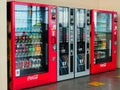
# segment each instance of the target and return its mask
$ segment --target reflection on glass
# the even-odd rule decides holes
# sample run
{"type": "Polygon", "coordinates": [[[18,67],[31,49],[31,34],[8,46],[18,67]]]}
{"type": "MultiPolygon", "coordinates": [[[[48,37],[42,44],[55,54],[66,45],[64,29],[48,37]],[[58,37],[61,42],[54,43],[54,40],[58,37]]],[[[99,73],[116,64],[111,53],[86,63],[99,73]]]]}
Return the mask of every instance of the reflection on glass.
{"type": "Polygon", "coordinates": [[[68,8],[60,7],[59,8],[59,43],[60,41],[59,46],[59,51],[60,49],[59,58],[59,74],[61,75],[65,75],[69,73],[69,9],[68,8]]]}
{"type": "Polygon", "coordinates": [[[85,71],[85,42],[86,38],[85,29],[85,24],[84,26],[85,22],[85,10],[83,9],[77,9],[76,15],[77,19],[76,22],[76,26],[77,34],[76,32],[77,36],[77,72],[85,71]]]}
{"type": "Polygon", "coordinates": [[[46,39],[48,27],[48,8],[33,6],[19,5],[15,5],[15,27],[16,43],[15,42],[16,48],[16,77],[18,77],[33,74],[44,72],[47,72],[48,70],[47,52],[48,48],[47,47],[48,41],[45,41],[48,39],[46,39]]]}
{"type": "Polygon", "coordinates": [[[95,60],[96,65],[97,63],[110,62],[111,60],[111,39],[112,39],[111,37],[112,33],[111,35],[112,31],[112,22],[111,24],[112,20],[112,15],[107,13],[103,13],[97,12],[95,14],[95,27],[94,38],[94,42],[95,54],[94,52],[95,60]]]}
{"type": "Polygon", "coordinates": [[[111,32],[112,28],[112,21],[111,18],[112,20],[112,15],[110,14],[97,12],[95,14],[95,31],[102,32],[111,32]]]}

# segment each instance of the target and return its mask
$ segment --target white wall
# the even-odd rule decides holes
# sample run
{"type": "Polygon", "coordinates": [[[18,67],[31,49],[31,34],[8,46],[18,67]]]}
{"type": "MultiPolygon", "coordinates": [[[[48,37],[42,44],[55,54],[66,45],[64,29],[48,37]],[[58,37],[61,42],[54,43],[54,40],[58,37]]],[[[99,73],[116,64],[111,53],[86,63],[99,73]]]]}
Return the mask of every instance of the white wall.
{"type": "Polygon", "coordinates": [[[7,35],[6,30],[7,32],[6,25],[6,0],[0,0],[0,90],[7,90],[7,38],[6,38],[7,36],[6,33],[7,35]]]}
{"type": "MultiPolygon", "coordinates": [[[[50,4],[62,6],[68,6],[75,7],[88,8],[98,8],[98,0],[13,0],[15,1],[19,1],[24,2],[22,1],[26,2],[30,2],[39,3],[50,4]]],[[[6,0],[9,1],[14,1],[12,0],[6,0]]]]}

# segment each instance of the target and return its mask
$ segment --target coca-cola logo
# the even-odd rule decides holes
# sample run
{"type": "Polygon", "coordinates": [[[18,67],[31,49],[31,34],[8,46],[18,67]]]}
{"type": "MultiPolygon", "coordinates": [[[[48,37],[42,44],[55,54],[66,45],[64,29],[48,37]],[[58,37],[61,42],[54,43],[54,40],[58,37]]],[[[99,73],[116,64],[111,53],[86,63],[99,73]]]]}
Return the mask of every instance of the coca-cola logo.
{"type": "Polygon", "coordinates": [[[27,81],[33,80],[37,80],[38,79],[38,75],[32,75],[34,76],[29,76],[27,77],[27,81]]]}
{"type": "Polygon", "coordinates": [[[100,67],[106,67],[106,63],[102,63],[104,64],[100,64],[100,67]]]}

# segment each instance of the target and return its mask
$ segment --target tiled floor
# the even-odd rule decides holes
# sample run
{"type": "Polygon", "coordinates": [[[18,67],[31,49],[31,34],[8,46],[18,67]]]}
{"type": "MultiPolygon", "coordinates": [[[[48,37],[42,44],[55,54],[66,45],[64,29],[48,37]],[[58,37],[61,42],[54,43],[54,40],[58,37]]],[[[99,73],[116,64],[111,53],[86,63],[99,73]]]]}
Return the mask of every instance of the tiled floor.
{"type": "Polygon", "coordinates": [[[82,77],[74,79],[63,81],[47,85],[35,87],[34,88],[26,89],[27,90],[120,90],[120,69],[115,70],[117,71],[112,71],[98,74],[89,76],[82,77]],[[95,86],[88,84],[90,83],[91,83],[92,81],[95,86]],[[100,82],[100,84],[98,83],[96,82],[100,82]]]}

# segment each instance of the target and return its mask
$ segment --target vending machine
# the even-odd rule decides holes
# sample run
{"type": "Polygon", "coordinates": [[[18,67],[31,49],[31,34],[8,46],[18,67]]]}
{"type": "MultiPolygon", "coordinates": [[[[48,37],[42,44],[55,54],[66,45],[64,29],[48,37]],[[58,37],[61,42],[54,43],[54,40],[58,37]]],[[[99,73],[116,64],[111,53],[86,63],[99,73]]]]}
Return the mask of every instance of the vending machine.
{"type": "Polygon", "coordinates": [[[90,10],[86,9],[75,9],[75,36],[74,34],[75,38],[75,59],[74,57],[75,63],[75,77],[83,76],[88,75],[89,75],[90,72],[89,67],[89,59],[90,61],[89,56],[89,52],[90,52],[89,48],[90,44],[89,46],[90,42],[90,10]]]}
{"type": "Polygon", "coordinates": [[[58,65],[57,63],[58,71],[57,75],[58,77],[58,81],[72,78],[81,76],[88,75],[89,73],[89,54],[90,34],[90,10],[84,9],[79,9],[63,7],[58,7],[58,25],[58,40],[57,44],[58,48],[57,47],[58,54],[57,52],[58,58],[58,65]]]}
{"type": "Polygon", "coordinates": [[[92,15],[91,24],[92,22],[91,27],[91,47],[90,51],[91,55],[90,54],[91,58],[90,63],[91,63],[90,72],[92,74],[94,74],[107,71],[114,70],[116,69],[116,63],[117,47],[117,21],[118,23],[117,18],[118,20],[117,16],[117,12],[112,11],[96,10],[91,10],[91,17],[92,15]]]}
{"type": "Polygon", "coordinates": [[[21,2],[9,2],[8,5],[8,44],[9,42],[8,49],[8,57],[9,67],[8,65],[9,73],[9,78],[10,82],[9,83],[10,87],[8,88],[11,90],[18,90],[22,89],[39,85],[47,84],[49,83],[56,82],[57,78],[56,65],[57,64],[56,59],[57,59],[56,54],[57,56],[56,47],[56,33],[57,35],[56,28],[56,17],[57,19],[56,13],[57,11],[56,6],[40,4],[27,3],[21,2]]]}
{"type": "MultiPolygon", "coordinates": [[[[57,31],[58,29],[57,36],[57,80],[59,81],[68,79],[73,78],[74,78],[74,73],[73,68],[74,70],[73,54],[74,54],[73,51],[72,49],[71,51],[71,47],[73,47],[73,42],[71,42],[70,38],[73,39],[70,37],[73,37],[74,35],[74,33],[72,33],[73,35],[71,36],[71,34],[70,32],[74,32],[72,31],[74,30],[70,30],[70,8],[66,7],[58,7],[57,10],[58,15],[56,16],[58,16],[57,23],[57,31]]],[[[72,28],[74,28],[73,26],[72,28]]]]}

